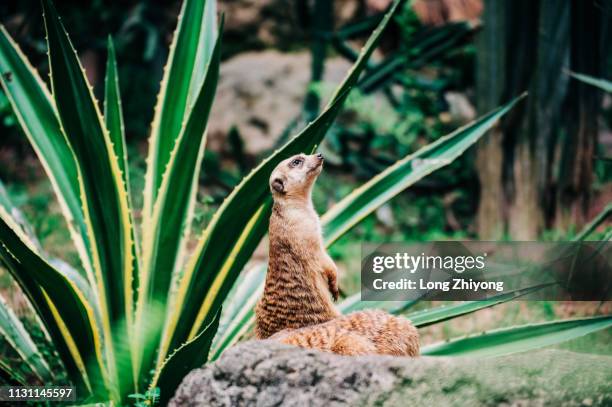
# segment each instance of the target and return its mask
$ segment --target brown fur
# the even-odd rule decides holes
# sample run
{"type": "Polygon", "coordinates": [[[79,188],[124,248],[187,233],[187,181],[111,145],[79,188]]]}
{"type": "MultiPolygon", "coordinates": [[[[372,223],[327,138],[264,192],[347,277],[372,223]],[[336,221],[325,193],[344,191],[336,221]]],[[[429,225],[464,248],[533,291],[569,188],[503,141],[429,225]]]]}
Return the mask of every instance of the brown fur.
{"type": "Polygon", "coordinates": [[[270,338],[281,342],[306,348],[313,348],[345,355],[380,354],[399,356],[418,356],[419,348],[418,331],[407,319],[393,316],[381,310],[366,310],[335,318],[325,323],[305,327],[295,330],[283,330],[270,338]]]}
{"type": "Polygon", "coordinates": [[[274,203],[269,229],[270,244],[269,255],[269,267],[263,295],[256,308],[256,336],[261,339],[270,338],[285,343],[308,348],[314,348],[346,355],[379,354],[416,356],[419,352],[418,333],[408,320],[378,310],[360,311],[342,317],[331,301],[330,294],[336,299],[338,295],[336,267],[324,248],[319,220],[312,204],[311,193],[314,182],[321,171],[323,159],[319,154],[308,156],[301,154],[281,162],[272,173],[270,180],[274,203]]]}

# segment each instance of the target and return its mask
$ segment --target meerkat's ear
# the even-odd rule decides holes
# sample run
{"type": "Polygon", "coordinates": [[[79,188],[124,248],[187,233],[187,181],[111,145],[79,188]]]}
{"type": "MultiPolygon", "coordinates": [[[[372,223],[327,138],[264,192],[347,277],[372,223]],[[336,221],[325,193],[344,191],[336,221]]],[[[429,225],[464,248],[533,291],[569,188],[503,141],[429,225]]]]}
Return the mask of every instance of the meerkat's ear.
{"type": "Polygon", "coordinates": [[[274,190],[280,193],[284,193],[285,192],[284,187],[284,183],[282,179],[280,178],[276,178],[272,181],[271,185],[274,190]]]}

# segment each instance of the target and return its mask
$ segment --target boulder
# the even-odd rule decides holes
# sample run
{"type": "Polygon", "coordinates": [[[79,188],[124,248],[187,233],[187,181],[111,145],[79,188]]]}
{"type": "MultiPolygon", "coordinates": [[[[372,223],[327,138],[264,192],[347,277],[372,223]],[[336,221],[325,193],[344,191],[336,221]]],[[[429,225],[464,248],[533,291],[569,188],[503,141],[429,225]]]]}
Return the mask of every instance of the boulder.
{"type": "Polygon", "coordinates": [[[379,356],[347,357],[311,350],[305,350],[268,341],[249,341],[227,350],[219,360],[186,375],[169,406],[344,406],[348,405],[419,406],[473,406],[488,405],[523,406],[547,406],[612,405],[612,357],[557,350],[545,350],[495,358],[437,357],[410,358],[379,356]]]}

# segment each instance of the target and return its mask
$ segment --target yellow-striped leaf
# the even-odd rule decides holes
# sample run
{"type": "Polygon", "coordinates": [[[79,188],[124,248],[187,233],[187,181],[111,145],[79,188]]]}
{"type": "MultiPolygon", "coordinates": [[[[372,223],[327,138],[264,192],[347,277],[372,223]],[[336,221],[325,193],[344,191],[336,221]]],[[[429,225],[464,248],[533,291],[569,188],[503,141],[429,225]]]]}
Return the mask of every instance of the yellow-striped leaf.
{"type": "Polygon", "coordinates": [[[128,174],[127,151],[126,147],[124,123],[123,117],[115,50],[112,39],[109,35],[107,43],[107,59],[105,79],[104,118],[115,153],[118,158],[119,167],[123,175],[124,183],[129,186],[128,182],[129,178],[128,174]]]}
{"type": "MultiPolygon", "coordinates": [[[[104,117],[106,126],[122,177],[123,184],[126,190],[126,197],[128,205],[129,224],[134,225],[132,209],[131,191],[129,183],[129,171],[126,142],[118,75],[115,51],[112,39],[109,35],[107,46],[107,59],[105,81],[104,117]]],[[[133,330],[129,328],[134,326],[133,313],[135,306],[135,293],[132,287],[139,287],[139,262],[140,256],[136,228],[131,226],[130,230],[132,243],[132,271],[125,275],[125,285],[124,290],[120,295],[124,296],[126,312],[125,319],[128,329],[128,340],[133,343],[135,339],[133,330]],[[128,287],[130,273],[132,281],[128,287]]],[[[121,353],[130,357],[129,347],[121,353]]],[[[135,382],[138,372],[133,370],[135,382]]]]}
{"type": "Polygon", "coordinates": [[[25,386],[29,385],[28,382],[22,373],[9,364],[9,362],[4,360],[0,359],[0,377],[3,381],[9,385],[16,386],[25,386]]]}
{"type": "Polygon", "coordinates": [[[242,273],[242,277],[238,280],[232,289],[223,305],[223,309],[218,330],[212,346],[210,359],[213,360],[217,359],[223,351],[234,344],[246,333],[254,326],[254,308],[262,293],[263,293],[265,279],[267,268],[267,264],[254,267],[252,270],[246,270],[242,273]]]}
{"type": "Polygon", "coordinates": [[[62,133],[53,102],[47,88],[18,46],[12,39],[4,27],[0,25],[0,72],[0,82],[22,129],[30,142],[51,182],[84,268],[88,274],[88,278],[93,279],[92,264],[88,248],[86,228],[80,202],[76,163],[67,141],[62,133]]]}
{"type": "Polygon", "coordinates": [[[161,185],[164,171],[189,110],[189,103],[193,102],[198,92],[216,40],[216,28],[214,23],[216,6],[214,0],[185,0],[182,5],[161,84],[152,124],[145,181],[143,216],[144,222],[151,216],[158,191],[161,185]]]}
{"type": "Polygon", "coordinates": [[[185,376],[192,370],[201,366],[208,360],[208,356],[212,341],[219,324],[220,310],[208,325],[192,339],[179,347],[170,355],[156,371],[150,385],[150,389],[157,387],[160,389],[160,405],[166,405],[185,376]]]}
{"type": "Polygon", "coordinates": [[[96,295],[99,303],[105,337],[106,352],[111,376],[121,386],[120,395],[128,394],[133,390],[126,371],[116,372],[114,345],[129,336],[128,319],[132,314],[133,247],[132,230],[126,186],[113,145],[80,63],[54,7],[49,0],[44,0],[43,5],[53,94],[62,128],[76,159],[81,198],[90,245],[92,259],[95,273],[96,295]]]}
{"type": "Polygon", "coordinates": [[[467,301],[456,304],[447,305],[434,308],[417,311],[406,315],[406,318],[410,319],[416,327],[424,327],[465,315],[506,302],[511,301],[539,290],[552,285],[553,284],[543,284],[535,286],[516,290],[506,293],[496,295],[489,298],[478,301],[467,301]]]}
{"type": "Polygon", "coordinates": [[[0,259],[29,299],[50,336],[66,368],[70,378],[77,386],[99,396],[106,396],[108,381],[105,374],[103,357],[101,350],[103,337],[96,323],[94,308],[85,295],[76,285],[39,256],[23,235],[19,232],[19,228],[1,206],[0,209],[0,259]]]}
{"type": "MultiPolygon", "coordinates": [[[[171,309],[173,299],[168,297],[171,282],[182,261],[181,255],[186,243],[186,233],[188,218],[196,199],[200,168],[205,146],[205,132],[208,118],[214,97],[219,74],[221,36],[219,34],[204,81],[189,113],[188,119],[182,129],[170,158],[153,211],[153,215],[143,228],[143,272],[140,286],[137,318],[141,319],[143,308],[152,303],[168,303],[171,309]]],[[[149,368],[150,361],[144,360],[145,368],[149,368]]]]}
{"type": "Polygon", "coordinates": [[[527,351],[553,345],[579,337],[599,330],[608,329],[612,326],[612,315],[598,317],[555,321],[500,329],[432,345],[427,346],[422,349],[422,355],[443,356],[465,356],[492,357],[527,351]]]}
{"type": "Polygon", "coordinates": [[[522,99],[524,94],[506,104],[446,136],[442,137],[437,141],[422,148],[415,153],[400,160],[376,176],[341,200],[322,216],[321,220],[325,237],[325,244],[329,246],[356,224],[383,204],[410,186],[435,171],[450,164],[468,148],[478,141],[496,122],[522,99]]]}
{"type": "Polygon", "coordinates": [[[17,353],[21,358],[23,363],[28,366],[31,370],[42,383],[50,383],[53,379],[53,375],[47,363],[36,345],[21,322],[12,310],[11,310],[4,297],[0,296],[0,334],[17,353]]]}

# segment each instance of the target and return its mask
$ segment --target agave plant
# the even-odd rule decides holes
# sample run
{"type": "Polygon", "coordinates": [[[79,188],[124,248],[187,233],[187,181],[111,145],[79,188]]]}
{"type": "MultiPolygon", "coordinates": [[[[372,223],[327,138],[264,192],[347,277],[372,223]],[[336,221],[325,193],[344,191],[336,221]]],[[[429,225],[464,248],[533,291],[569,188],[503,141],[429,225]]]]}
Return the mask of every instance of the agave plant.
{"type": "MultiPolygon", "coordinates": [[[[21,127],[38,156],[53,187],[81,262],[70,265],[47,254],[6,194],[0,193],[0,259],[32,304],[45,336],[65,369],[66,379],[76,387],[80,402],[128,403],[130,395],[159,393],[162,404],[170,398],[184,374],[210,359],[238,340],[252,326],[252,309],[265,269],[241,273],[266,231],[271,204],[266,182],[272,169],[282,160],[298,152],[311,152],[319,145],[338,114],[351,88],[356,84],[382,32],[401,3],[396,0],[368,40],[355,63],[321,114],[290,141],[259,164],[227,197],[199,237],[194,250],[188,254],[185,244],[195,236],[191,229],[197,185],[206,139],[206,125],[218,80],[222,23],[217,27],[215,1],[184,0],[163,77],[151,127],[141,222],[136,226],[130,188],[117,69],[113,45],[109,37],[103,109],[99,107],[60,18],[50,0],[42,0],[47,38],[51,92],[3,27],[0,32],[0,81],[21,127]],[[219,330],[222,304],[227,304],[219,330]]],[[[456,159],[518,102],[518,98],[396,163],[335,205],[322,217],[329,246],[359,221],[412,184],[456,159]]],[[[488,355],[543,346],[609,326],[612,319],[605,317],[525,327],[431,347],[424,351],[431,354],[469,353],[475,349],[488,355]]],[[[44,354],[3,300],[0,304],[0,332],[23,362],[22,366],[0,362],[1,377],[9,383],[60,383],[62,376],[53,372],[44,354]]],[[[436,323],[524,295],[522,291],[478,303],[466,303],[411,315],[418,326],[436,323]]],[[[345,311],[362,308],[365,304],[350,296],[340,307],[345,311]]],[[[402,312],[413,303],[406,303],[393,311],[402,312]]]]}

